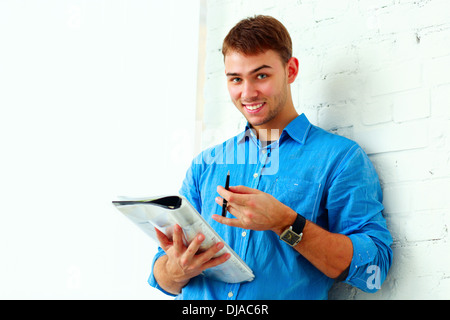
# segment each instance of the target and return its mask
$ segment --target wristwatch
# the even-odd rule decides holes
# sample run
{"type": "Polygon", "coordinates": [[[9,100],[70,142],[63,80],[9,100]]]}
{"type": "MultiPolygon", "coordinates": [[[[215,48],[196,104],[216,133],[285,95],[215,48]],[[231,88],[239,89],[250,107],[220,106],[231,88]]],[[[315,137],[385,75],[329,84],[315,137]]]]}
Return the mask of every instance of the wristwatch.
{"type": "Polygon", "coordinates": [[[291,226],[283,232],[280,236],[280,240],[284,241],[284,242],[293,247],[294,247],[301,241],[303,234],[302,232],[304,227],[306,223],[306,219],[301,215],[297,214],[296,220],[294,222],[292,226],[291,226]]]}

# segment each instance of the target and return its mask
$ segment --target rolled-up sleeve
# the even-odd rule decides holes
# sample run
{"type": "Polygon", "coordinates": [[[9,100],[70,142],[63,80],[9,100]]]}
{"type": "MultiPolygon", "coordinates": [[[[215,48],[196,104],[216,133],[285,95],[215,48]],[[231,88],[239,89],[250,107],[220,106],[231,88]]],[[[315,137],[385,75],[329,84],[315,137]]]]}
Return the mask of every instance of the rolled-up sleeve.
{"type": "Polygon", "coordinates": [[[380,288],[386,277],[391,264],[392,254],[392,250],[383,243],[373,239],[369,236],[365,234],[353,234],[349,236],[353,245],[353,257],[349,269],[349,273],[345,281],[346,282],[366,292],[375,292],[380,288]]]}
{"type": "Polygon", "coordinates": [[[155,263],[158,259],[164,255],[165,255],[165,253],[159,246],[158,251],[153,258],[152,267],[152,272],[151,272],[149,277],[148,280],[149,285],[159,290],[165,294],[176,297],[176,295],[170,293],[166,291],[159,285],[154,276],[154,272],[153,271],[155,263]]]}
{"type": "Polygon", "coordinates": [[[345,282],[350,284],[366,292],[374,292],[378,290],[385,279],[392,262],[393,255],[391,247],[392,237],[386,226],[386,222],[383,216],[382,193],[378,177],[374,168],[368,157],[360,147],[355,145],[347,154],[336,170],[328,190],[327,203],[329,218],[329,231],[346,235],[351,239],[353,247],[353,256],[345,282]]]}

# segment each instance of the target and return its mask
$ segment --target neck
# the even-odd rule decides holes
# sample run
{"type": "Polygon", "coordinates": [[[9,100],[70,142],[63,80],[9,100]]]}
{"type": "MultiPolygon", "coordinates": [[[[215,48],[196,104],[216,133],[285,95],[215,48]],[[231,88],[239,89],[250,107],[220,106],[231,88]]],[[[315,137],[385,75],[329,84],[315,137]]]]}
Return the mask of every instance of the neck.
{"type": "Polygon", "coordinates": [[[257,136],[260,141],[273,141],[278,140],[284,128],[293,120],[299,115],[292,104],[287,106],[286,105],[286,110],[278,115],[277,117],[268,123],[264,124],[260,126],[252,126],[256,131],[257,136]]]}

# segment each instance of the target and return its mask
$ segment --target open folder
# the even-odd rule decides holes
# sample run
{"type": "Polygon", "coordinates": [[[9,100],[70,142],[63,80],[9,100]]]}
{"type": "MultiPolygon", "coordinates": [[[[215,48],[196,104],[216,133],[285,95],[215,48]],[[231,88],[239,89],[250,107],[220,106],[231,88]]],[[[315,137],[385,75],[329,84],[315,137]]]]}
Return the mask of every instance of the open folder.
{"type": "Polygon", "coordinates": [[[217,280],[229,283],[236,283],[253,280],[254,276],[253,272],[247,265],[234,251],[215,231],[188,201],[185,197],[179,196],[166,196],[154,198],[124,199],[111,202],[116,206],[116,208],[159,244],[154,228],[156,228],[165,234],[171,239],[173,234],[173,228],[176,223],[183,229],[184,235],[184,241],[187,246],[200,231],[206,237],[199,250],[205,250],[218,242],[222,242],[225,244],[223,249],[218,252],[215,257],[219,256],[225,253],[230,253],[231,257],[223,264],[207,269],[203,273],[204,276],[217,280]]]}

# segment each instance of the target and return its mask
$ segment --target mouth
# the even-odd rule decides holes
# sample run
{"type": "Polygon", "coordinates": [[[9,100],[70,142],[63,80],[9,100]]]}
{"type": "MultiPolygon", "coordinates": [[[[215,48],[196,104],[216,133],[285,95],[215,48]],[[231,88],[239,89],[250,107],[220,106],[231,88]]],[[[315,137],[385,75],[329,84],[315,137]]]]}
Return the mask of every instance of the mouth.
{"type": "Polygon", "coordinates": [[[246,110],[246,111],[250,113],[254,113],[258,112],[264,107],[266,103],[265,102],[261,103],[245,104],[242,104],[242,105],[246,110]]]}

